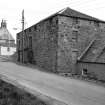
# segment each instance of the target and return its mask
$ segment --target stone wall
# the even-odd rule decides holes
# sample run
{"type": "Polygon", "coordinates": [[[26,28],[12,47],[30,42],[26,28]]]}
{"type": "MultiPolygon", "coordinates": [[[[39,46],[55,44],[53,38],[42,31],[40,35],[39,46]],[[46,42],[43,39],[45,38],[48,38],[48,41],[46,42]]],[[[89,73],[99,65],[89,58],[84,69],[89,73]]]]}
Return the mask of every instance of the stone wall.
{"type": "MultiPolygon", "coordinates": [[[[57,62],[57,41],[58,25],[58,20],[57,16],[53,17],[52,17],[44,20],[30,27],[25,30],[24,31],[24,61],[27,62],[32,63],[42,68],[47,70],[48,71],[56,72],[57,62]],[[30,38],[32,38],[31,40],[30,42],[30,38]]],[[[21,62],[22,60],[22,32],[21,32],[17,34],[17,39],[21,40],[20,41],[19,43],[19,40],[17,46],[18,53],[18,57],[21,62]]]]}
{"type": "Polygon", "coordinates": [[[73,71],[73,66],[76,62],[77,58],[75,57],[79,57],[83,52],[89,45],[89,44],[93,39],[99,35],[100,35],[98,30],[100,29],[104,29],[105,28],[105,24],[103,23],[99,23],[95,21],[84,20],[79,18],[75,18],[63,16],[59,16],[58,22],[59,24],[59,29],[58,34],[59,32],[58,43],[58,71],[63,72],[69,72],[73,71]]]}
{"type": "Polygon", "coordinates": [[[82,74],[82,70],[85,69],[86,69],[88,74],[99,80],[104,80],[105,82],[105,64],[97,63],[88,63],[82,62],[78,62],[78,74],[82,74]]]}
{"type": "Polygon", "coordinates": [[[18,88],[15,86],[0,79],[0,105],[50,105],[46,102],[45,102],[37,97],[30,93],[25,91],[25,90],[18,88]]]}
{"type": "Polygon", "coordinates": [[[58,21],[57,17],[53,17],[51,18],[46,20],[38,23],[37,25],[33,26],[34,30],[35,30],[32,34],[32,47],[34,59],[34,63],[38,66],[48,71],[56,72],[56,66],[57,66],[56,62],[56,58],[57,54],[56,56],[57,50],[56,52],[57,48],[57,33],[58,25],[58,21]]]}
{"type": "Polygon", "coordinates": [[[59,17],[58,21],[59,19],[58,26],[59,24],[58,33],[59,34],[58,41],[58,62],[57,60],[58,64],[58,71],[61,72],[71,72],[72,68],[72,64],[71,66],[72,62],[72,58],[71,60],[72,56],[71,57],[72,52],[72,48],[71,50],[72,46],[72,37],[71,39],[72,35],[72,18],[68,18],[61,16],[59,16],[59,17]]]}
{"type": "MultiPolygon", "coordinates": [[[[24,40],[24,54],[25,62],[29,62],[34,64],[48,71],[57,72],[75,72],[74,69],[76,70],[75,66],[77,59],[84,51],[89,45],[92,40],[100,35],[99,31],[100,29],[103,30],[105,29],[105,24],[90,20],[85,20],[78,18],[63,16],[57,15],[59,16],[54,16],[50,17],[47,19],[43,20],[36,24],[28,28],[24,31],[25,36],[24,40]],[[30,39],[30,38],[32,38],[31,42],[30,39]]],[[[18,51],[20,51],[18,55],[20,54],[20,62],[22,59],[22,31],[20,34],[20,48],[18,48],[18,51]]],[[[104,32],[103,31],[101,36],[104,36],[104,32]]]]}

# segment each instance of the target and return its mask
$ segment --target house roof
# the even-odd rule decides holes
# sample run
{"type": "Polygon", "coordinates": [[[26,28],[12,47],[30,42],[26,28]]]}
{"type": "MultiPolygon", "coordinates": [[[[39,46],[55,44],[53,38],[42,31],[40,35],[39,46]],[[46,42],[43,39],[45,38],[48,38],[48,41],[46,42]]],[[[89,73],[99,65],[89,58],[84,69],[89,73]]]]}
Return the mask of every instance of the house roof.
{"type": "MultiPolygon", "coordinates": [[[[37,23],[29,27],[29,28],[33,26],[38,24],[39,23],[47,20],[55,16],[59,15],[63,16],[61,15],[71,17],[79,18],[87,20],[100,22],[105,23],[105,21],[95,18],[91,16],[85,14],[77,11],[68,7],[65,8],[49,16],[44,19],[43,19],[37,23]]],[[[27,27],[26,31],[28,29],[27,27]]],[[[20,32],[19,31],[19,33],[20,33],[20,32]]]]}
{"type": "Polygon", "coordinates": [[[98,21],[105,22],[105,21],[103,21],[99,19],[93,17],[85,14],[77,11],[68,7],[56,13],[58,14],[67,16],[80,18],[90,20],[98,21]]]}
{"type": "Polygon", "coordinates": [[[14,40],[14,39],[10,33],[7,28],[7,24],[5,20],[2,20],[0,30],[0,40],[14,40]]]}
{"type": "Polygon", "coordinates": [[[88,51],[96,40],[94,39],[93,39],[86,48],[81,54],[78,58],[78,60],[82,60],[85,55],[86,55],[88,51]]]}
{"type": "Polygon", "coordinates": [[[65,8],[55,13],[44,19],[37,23],[39,23],[43,21],[48,19],[57,15],[61,15],[71,17],[79,18],[88,20],[95,21],[104,22],[105,24],[105,21],[99,19],[85,14],[78,11],[70,8],[68,7],[65,8]]]}
{"type": "Polygon", "coordinates": [[[103,36],[101,36],[101,37],[94,40],[92,40],[92,41],[88,46],[84,52],[78,57],[78,61],[89,62],[98,62],[105,63],[105,51],[104,53],[105,49],[105,37],[103,36]]]}
{"type": "Polygon", "coordinates": [[[10,33],[7,28],[0,28],[0,40],[14,40],[14,39],[10,33]]]}

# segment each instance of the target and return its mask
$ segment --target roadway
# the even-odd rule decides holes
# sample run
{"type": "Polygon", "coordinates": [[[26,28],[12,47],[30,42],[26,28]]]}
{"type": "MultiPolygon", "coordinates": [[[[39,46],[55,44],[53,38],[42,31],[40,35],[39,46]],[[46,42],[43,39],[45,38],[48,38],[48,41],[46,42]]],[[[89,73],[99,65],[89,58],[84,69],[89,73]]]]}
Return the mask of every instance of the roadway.
{"type": "Polygon", "coordinates": [[[104,87],[94,84],[75,79],[62,77],[55,74],[48,73],[40,71],[36,69],[29,68],[24,66],[21,66],[11,62],[0,62],[0,75],[3,75],[11,79],[12,79],[16,80],[19,84],[24,86],[34,91],[36,91],[44,95],[55,99],[63,102],[69,105],[105,105],[105,87],[104,87]]]}

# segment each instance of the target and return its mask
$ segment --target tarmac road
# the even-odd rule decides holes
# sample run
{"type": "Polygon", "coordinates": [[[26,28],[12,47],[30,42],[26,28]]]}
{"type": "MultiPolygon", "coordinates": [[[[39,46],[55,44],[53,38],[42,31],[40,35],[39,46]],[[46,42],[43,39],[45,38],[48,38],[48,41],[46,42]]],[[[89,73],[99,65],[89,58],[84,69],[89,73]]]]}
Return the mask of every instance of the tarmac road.
{"type": "Polygon", "coordinates": [[[18,65],[14,63],[10,62],[0,62],[0,74],[6,76],[11,79],[15,79],[20,84],[34,91],[34,90],[41,93],[42,94],[63,102],[69,105],[105,105],[105,87],[104,87],[94,84],[87,82],[86,82],[79,80],[68,78],[63,77],[53,74],[40,71],[36,69],[33,69],[18,65]]]}

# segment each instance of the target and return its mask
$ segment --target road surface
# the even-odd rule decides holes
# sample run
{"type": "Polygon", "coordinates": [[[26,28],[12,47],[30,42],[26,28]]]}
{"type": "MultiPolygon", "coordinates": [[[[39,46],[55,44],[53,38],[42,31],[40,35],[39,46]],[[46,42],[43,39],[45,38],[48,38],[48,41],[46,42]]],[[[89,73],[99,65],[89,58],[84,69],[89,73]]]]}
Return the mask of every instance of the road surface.
{"type": "Polygon", "coordinates": [[[0,62],[0,74],[1,74],[17,81],[18,81],[18,83],[27,87],[31,89],[39,92],[44,95],[51,97],[55,99],[63,102],[69,105],[105,105],[105,88],[101,86],[86,82],[79,80],[67,78],[63,77],[48,73],[40,71],[36,69],[33,69],[22,66],[20,66],[14,63],[10,62],[0,62]]]}

